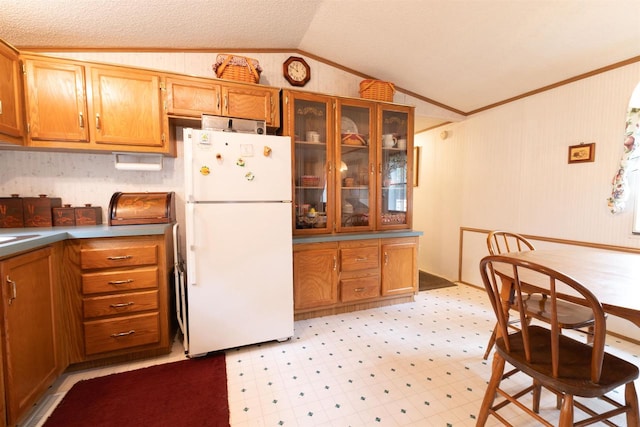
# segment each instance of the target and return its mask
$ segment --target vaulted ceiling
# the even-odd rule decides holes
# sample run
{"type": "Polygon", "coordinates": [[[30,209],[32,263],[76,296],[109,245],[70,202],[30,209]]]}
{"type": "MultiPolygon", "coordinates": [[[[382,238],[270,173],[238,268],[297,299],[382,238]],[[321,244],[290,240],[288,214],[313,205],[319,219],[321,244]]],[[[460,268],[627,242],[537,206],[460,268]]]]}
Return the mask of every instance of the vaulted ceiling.
{"type": "Polygon", "coordinates": [[[467,114],[522,95],[623,61],[640,60],[640,0],[108,0],[0,0],[0,37],[20,48],[86,48],[257,49],[292,50],[307,53],[375,78],[393,82],[402,90],[462,114],[467,114]]]}

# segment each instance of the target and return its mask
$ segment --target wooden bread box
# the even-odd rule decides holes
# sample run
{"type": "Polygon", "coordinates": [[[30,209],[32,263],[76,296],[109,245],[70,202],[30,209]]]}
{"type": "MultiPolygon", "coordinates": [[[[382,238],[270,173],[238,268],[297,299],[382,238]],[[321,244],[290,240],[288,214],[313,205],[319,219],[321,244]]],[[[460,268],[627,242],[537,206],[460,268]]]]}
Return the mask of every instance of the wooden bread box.
{"type": "Polygon", "coordinates": [[[119,225],[131,225],[171,223],[175,222],[175,196],[174,192],[151,192],[129,193],[115,192],[110,200],[108,220],[110,226],[119,225]]]}

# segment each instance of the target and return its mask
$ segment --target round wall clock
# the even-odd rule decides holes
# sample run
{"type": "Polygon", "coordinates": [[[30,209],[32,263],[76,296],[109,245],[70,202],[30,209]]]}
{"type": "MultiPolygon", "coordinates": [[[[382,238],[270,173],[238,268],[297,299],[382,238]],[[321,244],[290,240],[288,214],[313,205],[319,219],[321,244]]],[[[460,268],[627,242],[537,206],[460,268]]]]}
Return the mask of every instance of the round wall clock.
{"type": "Polygon", "coordinates": [[[303,58],[291,56],[283,64],[283,72],[284,76],[287,80],[292,86],[304,86],[310,79],[310,67],[303,58]]]}

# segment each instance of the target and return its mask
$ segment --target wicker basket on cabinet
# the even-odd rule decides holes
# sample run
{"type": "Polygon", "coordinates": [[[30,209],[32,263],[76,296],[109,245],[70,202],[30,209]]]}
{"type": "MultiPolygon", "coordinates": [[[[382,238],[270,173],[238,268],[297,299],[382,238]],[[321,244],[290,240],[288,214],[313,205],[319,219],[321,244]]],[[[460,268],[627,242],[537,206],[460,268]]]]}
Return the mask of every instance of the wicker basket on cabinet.
{"type": "Polygon", "coordinates": [[[376,100],[381,101],[392,102],[395,91],[395,87],[393,83],[377,80],[367,79],[360,82],[360,94],[361,98],[376,100]]]}
{"type": "Polygon", "coordinates": [[[217,77],[224,79],[252,83],[258,83],[262,69],[259,63],[256,59],[241,56],[229,55],[218,55],[216,61],[213,67],[217,77]]]}

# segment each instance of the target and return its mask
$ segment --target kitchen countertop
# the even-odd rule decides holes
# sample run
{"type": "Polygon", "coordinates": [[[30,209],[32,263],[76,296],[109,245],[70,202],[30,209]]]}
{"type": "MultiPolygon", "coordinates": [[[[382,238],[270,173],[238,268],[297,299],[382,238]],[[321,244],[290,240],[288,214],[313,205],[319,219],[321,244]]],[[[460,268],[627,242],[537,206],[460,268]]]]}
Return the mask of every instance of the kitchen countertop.
{"type": "MultiPolygon", "coordinates": [[[[0,228],[0,259],[15,254],[37,248],[52,243],[69,239],[116,237],[165,234],[167,227],[173,227],[173,224],[148,224],[142,225],[109,226],[107,225],[64,227],[0,228]],[[1,241],[5,237],[18,237],[5,243],[1,241]]],[[[405,230],[399,231],[389,231],[358,233],[350,233],[326,235],[300,236],[293,236],[293,244],[312,243],[402,237],[417,237],[423,235],[423,231],[405,230]]]]}
{"type": "Polygon", "coordinates": [[[329,234],[323,235],[301,236],[293,236],[293,244],[312,243],[333,242],[337,241],[358,240],[386,238],[409,237],[417,237],[423,235],[423,231],[405,230],[399,231],[382,231],[376,232],[354,233],[329,234]]]}
{"type": "Polygon", "coordinates": [[[0,229],[0,257],[10,256],[17,253],[37,248],[52,243],[69,239],[86,238],[120,237],[125,236],[156,235],[165,233],[168,227],[172,227],[174,224],[147,224],[143,225],[135,225],[113,226],[104,225],[88,226],[64,227],[42,227],[20,228],[8,228],[0,229]],[[16,239],[2,242],[2,240],[8,237],[16,237],[16,239]]]}

